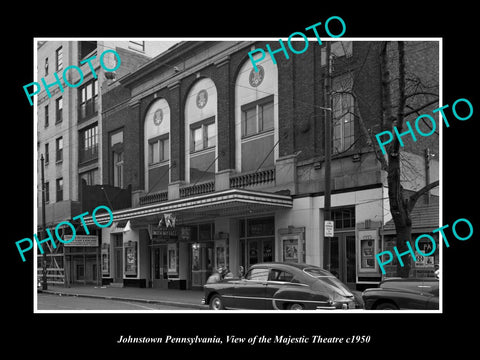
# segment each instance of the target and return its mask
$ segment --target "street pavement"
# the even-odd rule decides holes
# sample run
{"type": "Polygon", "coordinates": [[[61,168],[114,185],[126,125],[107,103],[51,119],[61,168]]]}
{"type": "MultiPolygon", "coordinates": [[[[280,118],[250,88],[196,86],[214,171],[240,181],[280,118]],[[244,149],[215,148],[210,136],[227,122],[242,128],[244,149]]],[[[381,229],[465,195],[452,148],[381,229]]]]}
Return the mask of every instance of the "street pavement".
{"type": "Polygon", "coordinates": [[[201,305],[201,301],[203,297],[203,291],[195,290],[156,289],[148,288],[122,287],[118,287],[85,285],[85,286],[64,287],[60,286],[48,286],[47,290],[38,289],[38,294],[45,294],[87,298],[113,300],[122,301],[132,303],[137,303],[149,304],[154,304],[178,308],[182,308],[186,310],[205,310],[209,308],[205,305],[201,305]]]}
{"type": "MultiPolygon", "coordinates": [[[[148,303],[119,300],[114,300],[84,297],[70,296],[63,296],[51,294],[47,294],[39,293],[37,299],[37,310],[69,311],[80,310],[78,311],[91,310],[98,310],[102,311],[106,310],[113,311],[138,311],[161,310],[176,310],[181,311],[188,310],[184,307],[179,307],[171,306],[155,303],[148,303]]],[[[193,308],[189,310],[197,310],[193,308]]]]}

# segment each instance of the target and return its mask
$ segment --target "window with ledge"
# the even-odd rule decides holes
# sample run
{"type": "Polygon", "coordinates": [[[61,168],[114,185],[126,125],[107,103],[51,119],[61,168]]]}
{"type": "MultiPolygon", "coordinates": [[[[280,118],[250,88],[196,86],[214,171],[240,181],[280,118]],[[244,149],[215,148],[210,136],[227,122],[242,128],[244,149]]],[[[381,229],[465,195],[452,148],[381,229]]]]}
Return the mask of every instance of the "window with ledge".
{"type": "Polygon", "coordinates": [[[63,49],[64,48],[60,47],[56,50],[56,70],[57,72],[62,70],[63,68],[63,49]]]}
{"type": "Polygon", "coordinates": [[[235,82],[235,100],[234,105],[235,127],[235,171],[240,172],[254,172],[272,169],[279,155],[278,136],[278,116],[279,112],[278,91],[278,68],[272,61],[261,60],[259,55],[253,55],[257,63],[258,71],[254,70],[250,61],[245,61],[238,72],[235,82]]]}
{"type": "Polygon", "coordinates": [[[253,103],[242,106],[242,137],[246,137],[260,133],[272,130],[274,129],[274,120],[273,99],[273,95],[260,100],[253,103]]]}
{"type": "Polygon", "coordinates": [[[56,121],[55,119],[56,124],[62,122],[63,120],[63,97],[60,97],[56,99],[56,121]]]}
{"type": "Polygon", "coordinates": [[[46,57],[44,63],[45,76],[47,76],[49,72],[49,66],[48,57],[46,57]]]}
{"type": "Polygon", "coordinates": [[[60,137],[56,139],[56,162],[60,162],[63,161],[63,137],[60,137]]]}
{"type": "Polygon", "coordinates": [[[98,109],[98,97],[99,99],[98,90],[98,83],[97,79],[92,79],[79,89],[79,115],[79,121],[85,120],[93,116],[97,115],[98,109]]]}
{"type": "Polygon", "coordinates": [[[211,118],[198,123],[191,125],[191,138],[190,151],[193,152],[200,151],[205,149],[215,147],[215,138],[216,134],[215,127],[215,118],[211,118]]]}
{"type": "Polygon", "coordinates": [[[113,157],[113,161],[114,171],[113,169],[114,177],[114,186],[116,187],[123,188],[123,166],[124,168],[123,152],[117,152],[119,153],[114,153],[113,157]]]}
{"type": "Polygon", "coordinates": [[[217,126],[216,122],[218,106],[217,105],[217,90],[214,82],[209,78],[200,78],[192,87],[188,93],[185,105],[185,164],[185,179],[187,183],[196,184],[199,182],[208,182],[214,180],[216,171],[218,170],[217,153],[217,126]]]}
{"type": "Polygon", "coordinates": [[[63,201],[63,178],[59,178],[57,179],[56,180],[56,202],[63,201]]]}
{"type": "Polygon", "coordinates": [[[45,111],[45,115],[44,120],[45,118],[44,126],[46,129],[49,125],[49,109],[48,105],[45,105],[44,110],[45,111]]]}
{"type": "Polygon", "coordinates": [[[151,103],[144,119],[144,150],[145,187],[149,194],[166,190],[170,181],[170,108],[165,98],[158,98],[151,103]]]}
{"type": "Polygon", "coordinates": [[[112,165],[113,185],[116,187],[123,188],[124,182],[123,176],[124,164],[124,158],[123,135],[123,130],[119,130],[110,135],[110,140],[112,165]]]}
{"type": "Polygon", "coordinates": [[[45,143],[44,148],[45,152],[44,161],[45,165],[48,165],[49,161],[49,144],[47,143],[45,143]]]}
{"type": "Polygon", "coordinates": [[[91,160],[97,159],[98,155],[98,126],[96,123],[95,125],[86,129],[80,131],[79,140],[79,163],[87,162],[91,160]]]}
{"type": "Polygon", "coordinates": [[[98,156],[98,126],[97,124],[84,130],[80,131],[79,141],[80,145],[80,149],[79,160],[80,163],[85,162],[96,159],[98,156]]]}
{"type": "Polygon", "coordinates": [[[273,95],[241,106],[241,133],[242,155],[242,171],[251,171],[256,170],[260,167],[267,168],[274,165],[274,153],[272,150],[274,147],[274,104],[273,95]]]}
{"type": "Polygon", "coordinates": [[[164,134],[162,136],[148,140],[149,142],[149,165],[153,165],[169,160],[169,134],[164,134]]]}

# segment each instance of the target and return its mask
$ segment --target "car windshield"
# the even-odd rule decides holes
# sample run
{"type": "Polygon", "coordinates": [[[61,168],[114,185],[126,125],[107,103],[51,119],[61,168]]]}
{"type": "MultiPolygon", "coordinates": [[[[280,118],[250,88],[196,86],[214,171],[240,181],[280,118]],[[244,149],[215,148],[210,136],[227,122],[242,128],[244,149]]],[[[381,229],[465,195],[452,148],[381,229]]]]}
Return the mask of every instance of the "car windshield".
{"type": "Polygon", "coordinates": [[[328,271],[318,268],[305,268],[304,271],[307,274],[321,280],[324,285],[333,290],[344,296],[350,297],[352,294],[350,290],[341,281],[328,271]]]}

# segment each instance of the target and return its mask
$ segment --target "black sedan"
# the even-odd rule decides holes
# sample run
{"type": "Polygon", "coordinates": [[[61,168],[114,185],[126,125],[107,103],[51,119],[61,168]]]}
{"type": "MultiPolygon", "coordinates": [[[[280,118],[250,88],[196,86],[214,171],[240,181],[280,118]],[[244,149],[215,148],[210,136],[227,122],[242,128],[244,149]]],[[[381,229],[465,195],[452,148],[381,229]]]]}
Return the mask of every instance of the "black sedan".
{"type": "Polygon", "coordinates": [[[395,310],[404,309],[427,310],[439,310],[439,281],[435,278],[389,278],[381,282],[378,288],[370,288],[365,290],[362,295],[364,302],[365,309],[370,310],[395,310]]]}
{"type": "Polygon", "coordinates": [[[202,303],[208,304],[211,310],[234,309],[277,310],[326,309],[330,310],[339,309],[352,309],[357,307],[353,293],[331,273],[318,267],[306,264],[284,263],[260,263],[252,266],[244,278],[234,278],[226,279],[213,283],[208,283],[204,286],[205,296],[202,303]]]}

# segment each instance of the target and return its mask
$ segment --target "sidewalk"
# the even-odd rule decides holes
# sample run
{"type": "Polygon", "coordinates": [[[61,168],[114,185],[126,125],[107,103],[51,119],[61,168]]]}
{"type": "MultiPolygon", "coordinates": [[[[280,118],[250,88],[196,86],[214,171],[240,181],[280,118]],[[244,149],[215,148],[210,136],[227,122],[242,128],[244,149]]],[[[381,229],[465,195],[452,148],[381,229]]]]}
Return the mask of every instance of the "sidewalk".
{"type": "Polygon", "coordinates": [[[173,306],[183,307],[191,309],[199,309],[203,310],[208,309],[208,306],[200,304],[203,297],[203,291],[197,290],[154,289],[150,288],[120,287],[86,285],[78,285],[70,287],[56,286],[49,285],[47,290],[38,289],[38,293],[43,293],[70,296],[75,296],[116,300],[143,302],[148,303],[154,303],[173,306]]]}

